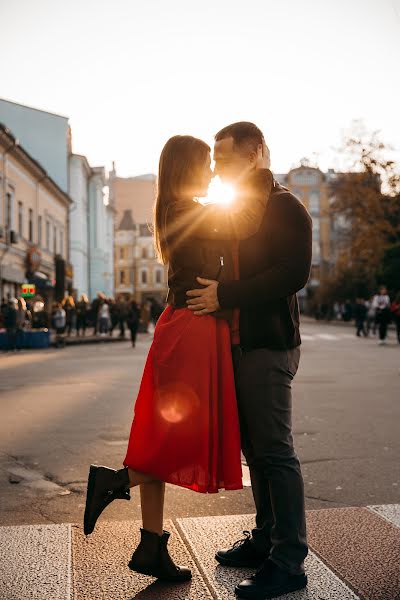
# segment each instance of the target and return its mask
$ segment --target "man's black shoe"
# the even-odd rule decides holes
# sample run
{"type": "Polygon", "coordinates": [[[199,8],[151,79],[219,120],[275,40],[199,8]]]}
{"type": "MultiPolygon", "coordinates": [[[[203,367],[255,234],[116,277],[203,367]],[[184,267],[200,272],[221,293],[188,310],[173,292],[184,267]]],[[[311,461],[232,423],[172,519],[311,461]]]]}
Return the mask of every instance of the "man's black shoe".
{"type": "Polygon", "coordinates": [[[263,564],[269,554],[269,549],[264,553],[260,553],[255,547],[251,539],[251,534],[248,530],[244,531],[245,537],[235,542],[231,548],[218,550],[215,556],[216,559],[221,565],[233,567],[252,567],[256,568],[263,564]]]}
{"type": "Polygon", "coordinates": [[[293,575],[282,569],[271,560],[267,559],[261,568],[253,575],[236,586],[235,591],[238,598],[246,600],[268,600],[298,590],[305,588],[307,585],[307,574],[293,575]]]}
{"type": "Polygon", "coordinates": [[[130,500],[130,493],[128,468],[117,470],[112,469],[103,466],[91,465],[89,473],[87,491],[84,519],[84,534],[88,535],[92,533],[95,527],[96,521],[105,508],[115,499],[123,499],[130,500]]]}

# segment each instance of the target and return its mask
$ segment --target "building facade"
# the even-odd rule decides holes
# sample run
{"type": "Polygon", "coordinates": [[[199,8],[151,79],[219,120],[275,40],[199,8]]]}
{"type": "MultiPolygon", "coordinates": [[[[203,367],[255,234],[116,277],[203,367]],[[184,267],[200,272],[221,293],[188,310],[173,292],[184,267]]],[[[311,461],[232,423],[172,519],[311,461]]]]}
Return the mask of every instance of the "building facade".
{"type": "MultiPolygon", "coordinates": [[[[55,259],[60,258],[68,262],[69,216],[70,198],[48,174],[41,164],[26,151],[7,127],[0,124],[0,295],[2,299],[20,296],[22,283],[35,283],[37,292],[50,304],[55,298],[56,271],[55,259]]],[[[71,286],[72,280],[68,279],[66,284],[71,286]]],[[[67,262],[67,275],[69,270],[67,262]]]]}
{"type": "Polygon", "coordinates": [[[55,183],[66,193],[68,193],[68,163],[69,127],[68,118],[64,116],[37,109],[6,100],[0,98],[0,122],[4,123],[13,133],[27,152],[41,164],[55,183]]]}
{"type": "Polygon", "coordinates": [[[67,253],[70,257],[70,264],[67,269],[69,291],[78,296],[85,292],[91,300],[99,290],[110,296],[114,293],[114,210],[112,204],[108,202],[108,189],[106,173],[103,167],[92,168],[85,157],[72,153],[72,136],[67,117],[0,99],[0,118],[19,140],[32,157],[41,164],[58,187],[71,197],[70,220],[69,235],[66,239],[67,253]]]}
{"type": "Polygon", "coordinates": [[[156,179],[154,175],[145,175],[137,177],[127,178],[116,177],[115,166],[110,175],[110,189],[117,216],[117,222],[114,257],[115,263],[115,294],[132,294],[137,302],[141,303],[148,298],[153,298],[163,304],[167,295],[167,268],[159,262],[155,251],[152,230],[153,212],[156,190],[156,179]]]}
{"type": "Polygon", "coordinates": [[[70,244],[71,260],[74,270],[74,286],[76,297],[85,294],[92,300],[100,290],[109,297],[114,295],[114,216],[115,212],[112,203],[108,201],[109,196],[106,173],[103,167],[92,168],[89,164],[86,157],[71,153],[69,160],[69,181],[72,204],[70,214],[70,244]]]}
{"type": "MultiPolygon", "coordinates": [[[[312,264],[310,277],[307,287],[316,288],[325,274],[329,272],[332,262],[331,231],[331,221],[329,208],[330,204],[330,182],[335,173],[331,170],[324,174],[319,168],[310,165],[307,160],[303,160],[299,167],[292,169],[286,174],[279,174],[274,177],[301,200],[308,210],[312,218],[313,224],[312,257],[312,264]]],[[[303,290],[299,295],[300,299],[308,294],[303,290]]]]}
{"type": "Polygon", "coordinates": [[[115,239],[115,287],[116,295],[133,296],[138,304],[149,298],[153,298],[162,305],[165,301],[167,292],[167,269],[159,263],[156,257],[152,232],[147,224],[134,224],[131,210],[126,210],[117,229],[115,239]]]}

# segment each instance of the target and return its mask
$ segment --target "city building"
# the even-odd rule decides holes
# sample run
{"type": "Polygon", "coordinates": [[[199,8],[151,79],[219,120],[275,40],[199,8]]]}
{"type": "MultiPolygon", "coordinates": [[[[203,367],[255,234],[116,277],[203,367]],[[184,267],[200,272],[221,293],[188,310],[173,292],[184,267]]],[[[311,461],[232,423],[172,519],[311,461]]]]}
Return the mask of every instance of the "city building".
{"type": "Polygon", "coordinates": [[[28,153],[42,165],[53,180],[64,192],[68,194],[68,181],[69,129],[68,117],[41,110],[6,100],[0,98],[0,122],[4,123],[12,132],[28,153]]]}
{"type": "Polygon", "coordinates": [[[65,287],[72,287],[71,269],[68,263],[69,209],[71,202],[69,197],[52,178],[38,161],[27,152],[14,135],[5,125],[0,124],[0,298],[21,296],[21,283],[34,283],[37,291],[45,300],[48,309],[56,296],[56,260],[64,261],[65,287]]]}
{"type": "Polygon", "coordinates": [[[153,298],[159,302],[163,303],[167,295],[167,268],[158,261],[155,250],[152,232],[153,212],[156,190],[156,177],[150,174],[136,177],[124,178],[116,176],[114,164],[109,180],[110,192],[116,213],[115,260],[115,293],[127,295],[133,294],[137,302],[141,303],[147,298],[153,298]]]}
{"type": "Polygon", "coordinates": [[[108,200],[109,195],[106,175],[103,167],[94,168],[90,166],[86,157],[71,153],[69,157],[69,183],[72,202],[70,213],[70,248],[71,260],[74,270],[74,288],[77,297],[85,293],[91,300],[100,291],[111,297],[114,293],[114,215],[115,211],[112,205],[108,200]]]}
{"type": "Polygon", "coordinates": [[[299,167],[291,169],[287,174],[274,174],[275,178],[301,200],[309,211],[313,221],[312,263],[309,281],[305,289],[301,290],[298,294],[300,305],[304,310],[308,294],[307,289],[315,289],[330,270],[334,259],[334,249],[332,245],[332,222],[329,209],[331,200],[330,186],[335,174],[331,168],[326,174],[317,167],[310,164],[308,160],[303,159],[299,167]]]}
{"type": "Polygon", "coordinates": [[[69,280],[68,291],[78,296],[85,292],[91,300],[99,290],[110,296],[114,294],[114,210],[112,204],[108,202],[108,192],[107,177],[103,167],[92,168],[85,157],[72,152],[72,136],[67,117],[0,99],[0,118],[19,140],[22,145],[31,156],[42,165],[52,179],[71,199],[69,236],[67,240],[70,262],[66,270],[69,280]]]}
{"type": "Polygon", "coordinates": [[[133,296],[138,303],[142,303],[147,298],[153,298],[160,303],[164,303],[167,293],[167,269],[159,263],[156,257],[152,232],[147,224],[134,224],[131,210],[126,210],[117,228],[115,238],[115,272],[116,276],[115,289],[116,295],[133,296]]]}
{"type": "Polygon", "coordinates": [[[113,205],[109,199],[109,191],[105,171],[103,167],[93,167],[89,188],[89,242],[88,246],[90,255],[89,268],[89,298],[92,299],[96,296],[97,292],[102,292],[107,296],[114,296],[114,224],[115,210],[113,205]]]}

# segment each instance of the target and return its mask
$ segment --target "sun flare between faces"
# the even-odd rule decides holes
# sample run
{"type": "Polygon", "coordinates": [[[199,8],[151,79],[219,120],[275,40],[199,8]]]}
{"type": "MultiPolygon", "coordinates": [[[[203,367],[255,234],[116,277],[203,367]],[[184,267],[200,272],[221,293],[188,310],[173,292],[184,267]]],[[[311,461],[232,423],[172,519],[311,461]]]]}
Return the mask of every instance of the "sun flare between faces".
{"type": "Polygon", "coordinates": [[[207,196],[199,199],[202,204],[211,204],[209,203],[224,205],[228,206],[234,201],[235,195],[235,191],[234,187],[221,181],[221,179],[217,176],[212,179],[208,191],[207,196]]]}

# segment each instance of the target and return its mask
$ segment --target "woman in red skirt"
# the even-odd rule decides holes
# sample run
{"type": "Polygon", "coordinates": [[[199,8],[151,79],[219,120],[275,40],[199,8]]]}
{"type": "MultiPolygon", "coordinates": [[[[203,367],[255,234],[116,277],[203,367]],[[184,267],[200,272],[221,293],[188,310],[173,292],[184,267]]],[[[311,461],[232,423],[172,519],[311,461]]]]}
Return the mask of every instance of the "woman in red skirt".
{"type": "Polygon", "coordinates": [[[247,176],[240,185],[234,207],[200,204],[193,199],[205,196],[212,176],[210,149],[204,142],[190,136],[175,136],[167,142],[160,157],[157,199],[155,209],[155,239],[159,257],[168,267],[168,305],[157,323],[136,401],[128,446],[122,469],[116,470],[102,466],[90,465],[84,522],[84,534],[91,534],[101,513],[115,498],[130,499],[129,488],[140,484],[142,518],[141,541],[128,564],[132,570],[170,581],[184,581],[192,577],[189,569],[175,565],[168,553],[167,542],[170,534],[163,529],[163,514],[165,482],[203,493],[217,493],[220,489],[233,490],[242,488],[239,427],[231,351],[231,311],[197,317],[186,306],[186,291],[200,286],[196,276],[222,281],[233,279],[235,274],[233,250],[238,241],[255,234],[261,222],[272,185],[272,174],[263,165],[262,150],[250,160],[247,176]]]}

